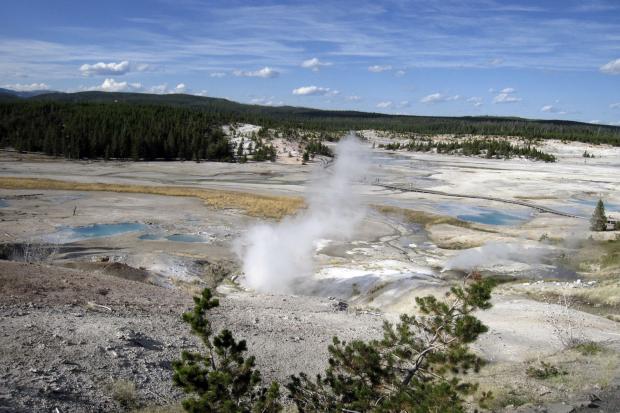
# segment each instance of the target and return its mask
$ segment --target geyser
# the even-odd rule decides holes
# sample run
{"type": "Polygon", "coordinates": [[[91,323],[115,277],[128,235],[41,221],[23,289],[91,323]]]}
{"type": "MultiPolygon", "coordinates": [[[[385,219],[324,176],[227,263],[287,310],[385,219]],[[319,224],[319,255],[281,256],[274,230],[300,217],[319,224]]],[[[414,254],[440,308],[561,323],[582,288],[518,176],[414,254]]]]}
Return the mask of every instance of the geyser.
{"type": "Polygon", "coordinates": [[[318,168],[306,195],[307,209],[292,217],[286,218],[276,224],[263,224],[252,227],[240,241],[236,249],[243,262],[243,270],[245,274],[245,285],[257,291],[287,293],[294,292],[305,283],[309,281],[314,272],[313,259],[316,243],[321,239],[347,240],[351,237],[356,226],[364,218],[366,210],[359,195],[355,193],[353,183],[361,178],[369,167],[369,151],[354,135],[350,134],[338,142],[335,161],[330,168],[318,168]]]}

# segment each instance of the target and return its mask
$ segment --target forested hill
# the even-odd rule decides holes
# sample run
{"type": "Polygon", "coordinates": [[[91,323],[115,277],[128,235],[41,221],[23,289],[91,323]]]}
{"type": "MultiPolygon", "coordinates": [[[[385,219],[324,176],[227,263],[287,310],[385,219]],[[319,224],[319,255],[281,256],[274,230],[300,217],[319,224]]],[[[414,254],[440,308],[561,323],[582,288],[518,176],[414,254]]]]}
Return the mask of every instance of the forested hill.
{"type": "Polygon", "coordinates": [[[268,127],[277,127],[285,130],[298,128],[322,131],[340,131],[369,129],[426,134],[461,134],[521,136],[530,139],[557,139],[610,144],[620,147],[620,127],[558,120],[534,120],[506,117],[448,117],[406,116],[350,111],[323,110],[286,106],[276,107],[242,104],[224,99],[180,94],[161,95],[134,93],[90,92],[37,94],[33,96],[20,96],[14,92],[0,90],[0,144],[72,157],[112,157],[148,159],[166,158],[227,159],[232,155],[223,149],[224,139],[218,131],[221,125],[234,122],[246,122],[268,127]]]}
{"type": "Polygon", "coordinates": [[[406,116],[350,111],[323,110],[286,106],[276,107],[242,104],[224,99],[180,94],[160,95],[132,93],[80,92],[71,94],[55,93],[32,97],[28,100],[78,102],[95,102],[99,103],[120,102],[136,104],[147,104],[170,105],[206,111],[225,121],[239,121],[260,124],[264,126],[298,127],[309,129],[334,131],[343,130],[377,129],[428,134],[447,133],[493,135],[516,135],[528,138],[553,138],[620,145],[620,127],[559,120],[534,120],[512,117],[448,117],[406,116]]]}
{"type": "Polygon", "coordinates": [[[21,151],[38,152],[75,159],[90,158],[149,160],[159,159],[232,160],[232,149],[222,131],[222,122],[208,112],[172,106],[119,103],[74,103],[25,100],[0,102],[0,147],[12,147],[21,151]]]}

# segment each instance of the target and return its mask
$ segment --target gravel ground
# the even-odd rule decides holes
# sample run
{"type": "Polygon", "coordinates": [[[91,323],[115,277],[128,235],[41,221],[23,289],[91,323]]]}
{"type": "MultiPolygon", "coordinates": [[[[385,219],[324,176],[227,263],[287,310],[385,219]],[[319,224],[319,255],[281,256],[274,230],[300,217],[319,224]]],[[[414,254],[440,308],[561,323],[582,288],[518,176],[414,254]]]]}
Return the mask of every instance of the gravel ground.
{"type": "MultiPolygon", "coordinates": [[[[179,399],[181,394],[171,386],[171,361],[177,358],[182,350],[196,349],[196,342],[179,316],[192,306],[190,296],[182,292],[97,273],[89,273],[57,267],[0,261],[0,408],[2,412],[54,411],[57,407],[63,412],[96,412],[121,411],[122,407],[112,397],[110,385],[121,378],[135,383],[139,403],[144,405],[167,404],[179,399]]],[[[314,374],[322,369],[327,358],[326,347],[334,333],[345,339],[373,337],[379,335],[382,318],[371,314],[357,314],[337,310],[333,300],[307,297],[261,296],[242,293],[233,293],[221,300],[222,305],[212,313],[216,328],[228,327],[240,338],[247,338],[249,350],[257,356],[257,363],[266,380],[278,379],[284,381],[291,374],[302,371],[314,374]]]]}

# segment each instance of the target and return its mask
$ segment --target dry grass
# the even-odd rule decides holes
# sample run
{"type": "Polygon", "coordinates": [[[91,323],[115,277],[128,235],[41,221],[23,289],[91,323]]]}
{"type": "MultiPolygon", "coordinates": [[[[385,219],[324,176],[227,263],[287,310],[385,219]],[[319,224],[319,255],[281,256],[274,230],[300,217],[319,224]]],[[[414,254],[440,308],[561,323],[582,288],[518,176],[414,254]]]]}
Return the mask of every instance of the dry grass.
{"type": "Polygon", "coordinates": [[[121,380],[116,380],[111,383],[110,384],[108,389],[111,394],[111,397],[123,407],[128,408],[134,407],[137,403],[138,397],[135,384],[131,380],[119,379],[121,380]]]}
{"type": "Polygon", "coordinates": [[[463,221],[453,217],[431,213],[423,211],[413,210],[409,209],[383,205],[374,205],[373,207],[380,213],[390,216],[397,216],[401,217],[409,222],[416,223],[428,227],[435,225],[444,224],[490,233],[496,233],[498,232],[473,223],[463,221]]]}
{"type": "Polygon", "coordinates": [[[74,191],[98,191],[128,193],[137,193],[170,196],[195,197],[204,201],[208,206],[218,209],[238,209],[251,216],[266,218],[280,219],[296,212],[305,207],[304,199],[296,197],[260,195],[242,192],[177,186],[160,186],[74,182],[48,179],[30,178],[0,177],[0,188],[9,189],[69,190],[74,191]]]}
{"type": "Polygon", "coordinates": [[[507,405],[517,406],[527,403],[541,404],[567,400],[568,396],[587,397],[588,387],[598,386],[602,389],[606,389],[612,382],[619,372],[620,355],[613,351],[607,351],[601,347],[600,351],[585,354],[579,349],[568,349],[544,358],[546,362],[553,364],[569,374],[561,374],[549,377],[544,380],[534,379],[527,376],[527,366],[540,364],[537,357],[524,363],[491,363],[481,369],[480,373],[473,374],[471,381],[479,383],[481,391],[491,391],[494,397],[489,404],[492,411],[502,410],[507,405]]]}

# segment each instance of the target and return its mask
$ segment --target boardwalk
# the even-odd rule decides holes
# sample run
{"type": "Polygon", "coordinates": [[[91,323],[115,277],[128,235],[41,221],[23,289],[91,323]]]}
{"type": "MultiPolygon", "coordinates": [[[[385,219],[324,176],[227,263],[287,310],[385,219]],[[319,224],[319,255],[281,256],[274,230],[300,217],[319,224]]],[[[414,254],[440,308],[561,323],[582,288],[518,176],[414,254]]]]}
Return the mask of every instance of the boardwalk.
{"type": "Polygon", "coordinates": [[[457,194],[440,191],[418,188],[411,186],[403,186],[392,184],[382,184],[378,181],[371,184],[393,190],[408,192],[414,192],[430,194],[451,197],[478,199],[493,201],[523,206],[531,208],[543,213],[548,213],[566,217],[583,219],[587,219],[585,217],[557,210],[529,202],[519,200],[499,198],[480,195],[475,195],[457,194]]]}
{"type": "MultiPolygon", "coordinates": [[[[378,186],[397,191],[423,193],[442,196],[475,199],[479,199],[500,202],[510,204],[518,205],[534,209],[542,213],[548,213],[560,216],[582,219],[588,219],[585,217],[573,214],[528,202],[519,200],[493,197],[478,195],[457,194],[420,188],[411,186],[391,184],[383,184],[378,180],[369,183],[375,186],[378,186]]],[[[323,168],[328,168],[333,165],[334,159],[329,159],[321,158],[320,161],[323,168]]]]}

